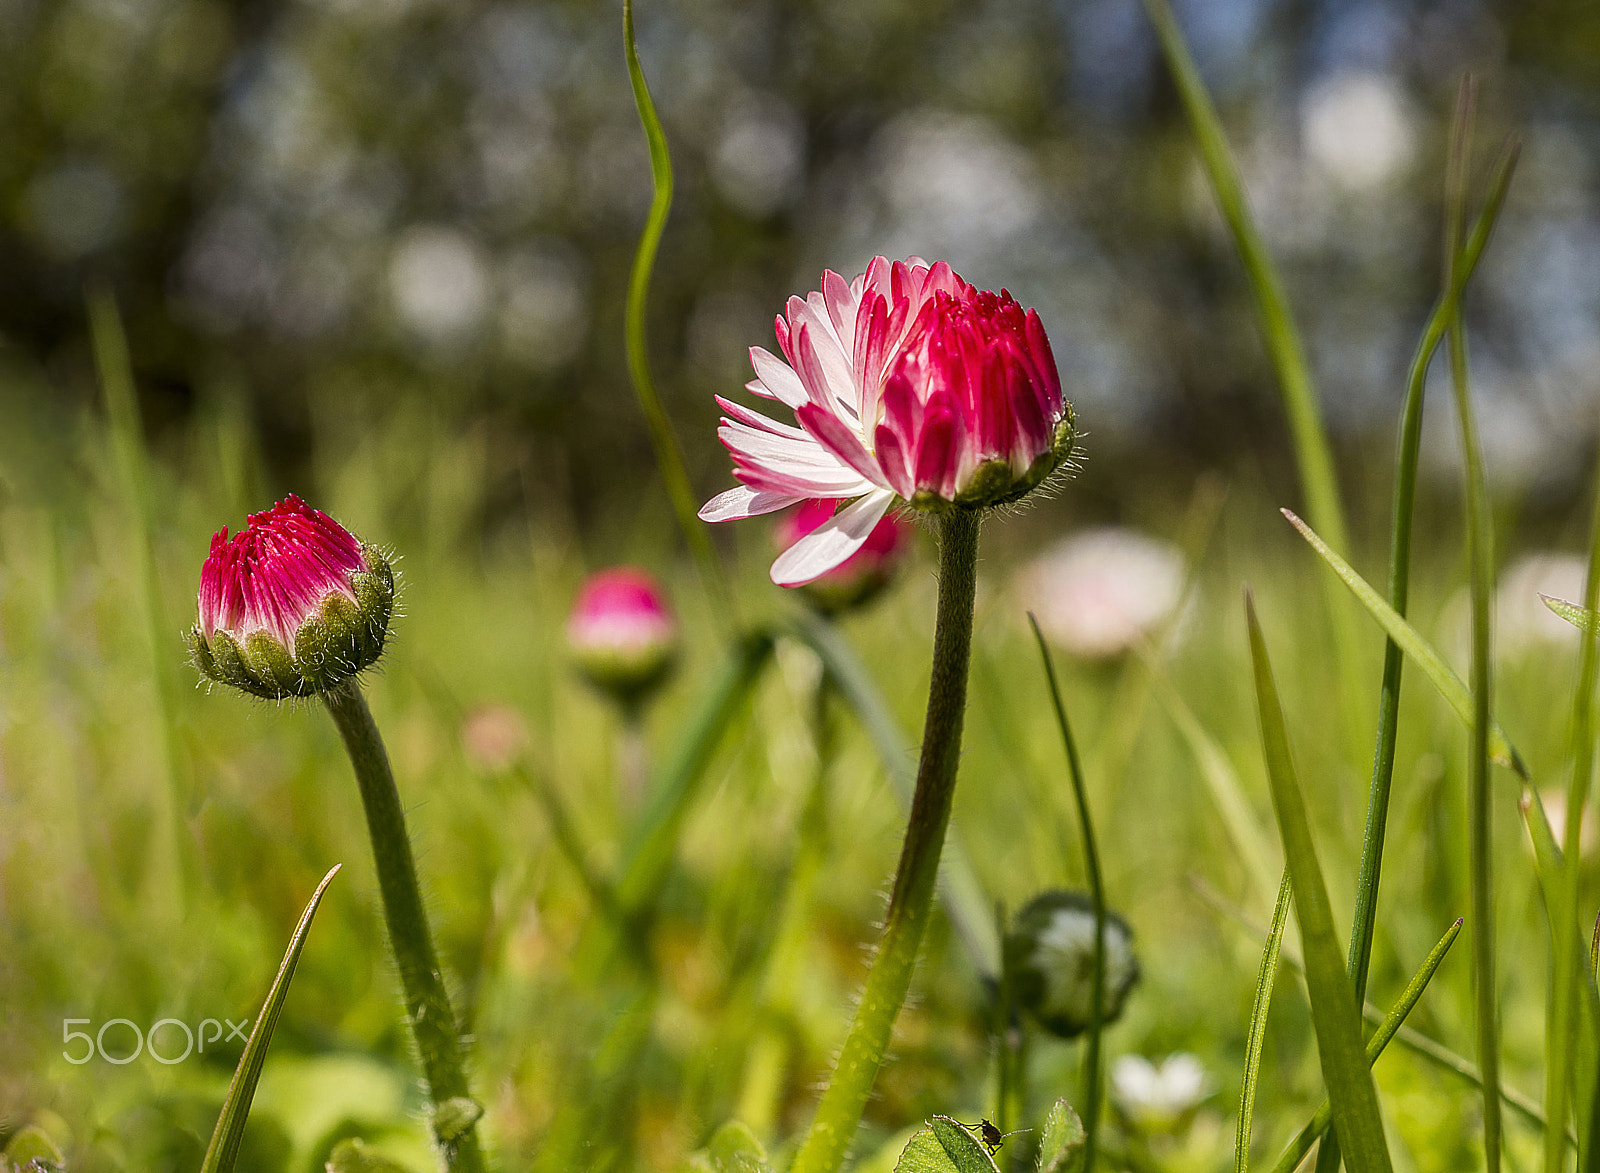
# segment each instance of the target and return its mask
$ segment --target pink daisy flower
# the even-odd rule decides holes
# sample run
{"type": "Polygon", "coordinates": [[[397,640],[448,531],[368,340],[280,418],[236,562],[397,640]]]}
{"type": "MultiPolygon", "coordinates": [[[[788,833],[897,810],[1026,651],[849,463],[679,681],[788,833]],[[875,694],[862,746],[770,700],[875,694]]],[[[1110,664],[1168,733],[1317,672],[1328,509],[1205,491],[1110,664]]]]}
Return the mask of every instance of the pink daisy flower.
{"type": "Polygon", "coordinates": [[[713,523],[772,512],[811,497],[854,501],[779,556],[770,572],[778,585],[799,586],[838,566],[859,549],[891,506],[903,502],[919,509],[980,508],[1016,500],[1045,479],[1071,451],[1074,422],[1043,327],[1034,311],[1024,309],[1006,292],[979,291],[941,262],[931,266],[917,258],[892,264],[881,256],[850,283],[831,270],[808,298],[792,297],[774,325],[782,359],[759,346],[749,352],[756,377],[746,389],[793,409],[798,426],[788,425],[718,396],[725,413],[719,432],[741,484],[706,503],[700,517],[713,523]]]}

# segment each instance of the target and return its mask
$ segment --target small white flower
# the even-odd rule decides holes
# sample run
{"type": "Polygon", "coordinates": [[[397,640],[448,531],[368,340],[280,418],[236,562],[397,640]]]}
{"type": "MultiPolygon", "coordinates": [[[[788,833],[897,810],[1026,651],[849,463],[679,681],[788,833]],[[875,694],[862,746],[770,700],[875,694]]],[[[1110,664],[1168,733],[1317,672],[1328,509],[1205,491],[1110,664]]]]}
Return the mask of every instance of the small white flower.
{"type": "Polygon", "coordinates": [[[1191,1053],[1179,1052],[1169,1056],[1158,1065],[1139,1055],[1123,1054],[1112,1065],[1110,1075],[1112,1097],[1118,1109],[1129,1123],[1142,1132],[1169,1132],[1179,1127],[1210,1093],[1208,1074],[1199,1058],[1191,1053]]]}

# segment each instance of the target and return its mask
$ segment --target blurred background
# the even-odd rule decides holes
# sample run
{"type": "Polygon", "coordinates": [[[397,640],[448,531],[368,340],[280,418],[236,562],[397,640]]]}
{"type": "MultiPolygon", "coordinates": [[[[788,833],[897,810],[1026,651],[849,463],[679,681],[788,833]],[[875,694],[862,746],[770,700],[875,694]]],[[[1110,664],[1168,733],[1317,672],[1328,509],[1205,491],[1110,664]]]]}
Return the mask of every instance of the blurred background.
{"type": "MultiPolygon", "coordinates": [[[[491,529],[530,509],[605,536],[649,452],[621,372],[620,289],[650,194],[646,156],[623,70],[617,14],[611,5],[420,0],[7,0],[1,5],[0,362],[35,383],[33,427],[51,427],[94,396],[84,335],[84,282],[109,281],[128,319],[146,423],[158,449],[198,414],[233,412],[250,422],[276,486],[306,476],[320,448],[348,441],[376,417],[483,437],[485,492],[474,523],[491,529]]],[[[788,294],[815,288],[823,266],[854,274],[874,252],[944,258],[981,287],[1005,286],[1040,311],[1092,441],[1086,479],[1100,511],[1114,513],[1129,484],[1244,458],[1283,473],[1281,426],[1240,278],[1143,14],[1132,0],[1015,0],[967,5],[886,0],[730,3],[641,4],[640,47],[675,154],[679,187],[651,304],[655,361],[703,492],[727,484],[709,397],[747,379],[746,347],[771,340],[770,320],[788,294]]],[[[1444,118],[1463,70],[1482,79],[1484,143],[1515,129],[1528,151],[1474,302],[1475,354],[1491,474],[1558,504],[1593,439],[1600,352],[1598,13],[1585,2],[1189,0],[1178,13],[1228,126],[1269,245],[1285,267],[1332,428],[1347,454],[1389,440],[1402,370],[1435,287],[1444,118]]]]}
{"type": "MultiPolygon", "coordinates": [[[[0,1134],[42,1120],[88,1170],[196,1169],[239,1045],[182,1063],[69,1063],[62,1022],[251,1016],[306,897],[330,864],[345,862],[315,926],[268,1066],[241,1169],[318,1173],[334,1140],[360,1134],[420,1170],[430,1162],[354,790],[322,713],[198,691],[180,645],[210,533],[294,490],[402,558],[404,614],[369,692],[394,756],[452,989],[472,1028],[485,1129],[511,1169],[528,1167],[560,1137],[596,1167],[668,1169],[749,1098],[751,1043],[779,1022],[788,1060],[756,1103],[776,1143],[804,1125],[845,1024],[905,816],[862,727],[815,728],[816,661],[787,641],[724,742],[685,827],[652,945],[654,1013],[629,1037],[632,978],[573,969],[596,910],[517,762],[564,794],[597,869],[613,866],[628,835],[616,715],[573,672],[561,624],[587,570],[627,559],[664,579],[683,626],[679,672],[646,720],[644,756],[661,762],[717,671],[725,628],[684,557],[622,362],[623,286],[650,195],[647,156],[624,73],[619,6],[556,0],[0,0],[0,1134]],[[799,964],[777,1011],[764,965],[817,775],[832,776],[825,868],[804,910],[799,964]],[[91,289],[113,292],[127,330],[134,396],[99,385],[84,304],[91,289]]],[[[1149,1168],[1228,1168],[1244,1030],[1278,863],[1245,663],[1238,586],[1257,584],[1340,923],[1349,923],[1382,640],[1363,619],[1356,657],[1334,672],[1320,569],[1274,509],[1301,504],[1285,428],[1240,271],[1137,0],[641,0],[638,45],[672,145],[679,183],[651,298],[651,355],[700,496],[732,485],[711,395],[737,393],[783,299],[884,254],[920,253],[1040,310],[1084,431],[1082,472],[1053,498],[986,530],[972,712],[955,823],[983,897],[1016,908],[1045,886],[1084,883],[1057,738],[1020,608],[1041,608],[1081,730],[1112,900],[1133,926],[1145,976],[1108,1043],[1111,1058],[1193,1052],[1202,1068],[1170,1111],[1123,1089],[1115,1141],[1149,1168]]],[[[1522,135],[1524,159],[1468,305],[1476,392],[1501,541],[1499,716],[1543,782],[1561,779],[1575,635],[1541,609],[1536,591],[1578,596],[1600,401],[1600,9],[1588,1],[1182,0],[1177,12],[1217,102],[1307,342],[1349,499],[1357,567],[1382,582],[1393,446],[1405,366],[1437,287],[1445,123],[1463,70],[1480,77],[1479,177],[1501,135],[1522,135]]],[[[1372,997],[1385,1006],[1466,901],[1463,734],[1419,678],[1409,677],[1372,997]]],[[[974,1120],[987,1109],[987,1011],[978,971],[940,919],[858,1151],[894,1155],[896,1132],[938,1110],[974,1120]]],[[[1545,933],[1511,787],[1496,808],[1508,1081],[1536,1096],[1541,1076],[1545,933]]],[[[1458,454],[1449,394],[1430,394],[1413,615],[1460,667],[1466,662],[1458,454]]],[[[907,739],[920,727],[934,592],[921,538],[886,599],[845,623],[907,739]]],[[[1473,1162],[1471,1086],[1409,1056],[1380,1064],[1379,1083],[1410,1167],[1443,1171],[1473,1162]]],[[[1304,1001],[1286,985],[1275,1003],[1257,1129],[1275,1152],[1322,1096],[1304,1001]]],[[[717,528],[746,621],[798,606],[766,580],[771,528],[751,522],[717,528]]],[[[1470,1054],[1470,986],[1463,948],[1442,970],[1415,1023],[1470,1054]]],[[[1078,1094],[1076,1049],[1040,1041],[1035,1099],[1078,1094]]],[[[1537,1136],[1513,1115],[1512,1151],[1530,1166],[1537,1136]]]]}

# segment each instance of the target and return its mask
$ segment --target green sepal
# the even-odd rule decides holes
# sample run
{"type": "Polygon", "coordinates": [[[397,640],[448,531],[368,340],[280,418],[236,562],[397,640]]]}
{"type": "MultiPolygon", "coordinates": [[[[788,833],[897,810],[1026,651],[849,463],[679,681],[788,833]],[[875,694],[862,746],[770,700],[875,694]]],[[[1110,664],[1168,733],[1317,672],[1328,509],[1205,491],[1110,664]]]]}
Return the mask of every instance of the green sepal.
{"type": "Polygon", "coordinates": [[[919,511],[936,512],[953,508],[982,509],[1005,505],[1020,500],[1046,480],[1071,458],[1077,435],[1075,414],[1070,402],[1065,402],[1063,417],[1055,427],[1050,449],[1037,457],[1022,475],[1018,476],[1007,461],[997,459],[986,461],[975,470],[966,487],[951,501],[927,491],[917,491],[907,503],[919,511]]]}
{"type": "Polygon", "coordinates": [[[33,1173],[53,1172],[65,1169],[65,1159],[60,1149],[43,1129],[31,1125],[21,1129],[13,1135],[4,1150],[4,1160],[20,1172],[33,1173]]]}
{"type": "Polygon", "coordinates": [[[197,625],[184,635],[195,667],[206,678],[270,700],[310,696],[336,686],[377,661],[382,654],[395,599],[395,580],[391,564],[377,547],[362,546],[363,555],[370,569],[350,576],[354,600],[341,592],[330,593],[295,633],[292,651],[263,630],[251,633],[243,648],[226,632],[217,632],[208,643],[197,625]]]}

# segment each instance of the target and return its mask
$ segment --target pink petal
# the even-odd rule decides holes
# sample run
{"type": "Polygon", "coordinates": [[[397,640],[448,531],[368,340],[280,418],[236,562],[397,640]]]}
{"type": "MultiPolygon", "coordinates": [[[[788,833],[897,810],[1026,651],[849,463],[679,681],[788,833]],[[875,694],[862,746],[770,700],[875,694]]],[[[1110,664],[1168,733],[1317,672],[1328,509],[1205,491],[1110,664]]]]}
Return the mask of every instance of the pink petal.
{"type": "Polygon", "coordinates": [[[880,487],[889,487],[882,471],[859,437],[834,414],[815,405],[809,404],[798,409],[796,413],[801,423],[818,441],[843,462],[880,487]]]}
{"type": "Polygon", "coordinates": [[[780,586],[798,586],[811,581],[843,563],[865,543],[893,500],[894,494],[889,489],[881,489],[867,494],[831,518],[780,555],[771,568],[771,580],[780,586]]]}

